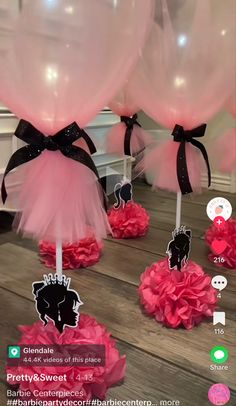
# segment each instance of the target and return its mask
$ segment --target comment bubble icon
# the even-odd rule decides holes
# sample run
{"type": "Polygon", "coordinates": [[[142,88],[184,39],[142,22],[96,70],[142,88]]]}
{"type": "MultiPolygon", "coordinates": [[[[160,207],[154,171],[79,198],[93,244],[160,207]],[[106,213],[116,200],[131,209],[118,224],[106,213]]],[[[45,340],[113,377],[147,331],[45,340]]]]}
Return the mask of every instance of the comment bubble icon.
{"type": "Polygon", "coordinates": [[[214,288],[220,291],[226,288],[227,284],[227,279],[222,275],[217,275],[212,278],[212,282],[211,283],[214,288]]]}

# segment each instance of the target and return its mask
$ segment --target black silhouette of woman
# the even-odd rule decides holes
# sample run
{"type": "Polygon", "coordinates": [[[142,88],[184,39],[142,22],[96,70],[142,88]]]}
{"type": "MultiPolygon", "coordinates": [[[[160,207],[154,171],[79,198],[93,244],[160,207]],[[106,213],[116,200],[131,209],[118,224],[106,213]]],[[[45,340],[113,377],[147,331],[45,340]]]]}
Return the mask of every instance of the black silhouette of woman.
{"type": "Polygon", "coordinates": [[[61,334],[63,331],[65,326],[77,327],[79,315],[78,308],[82,303],[78,294],[76,291],[68,289],[69,287],[70,279],[63,276],[61,281],[58,278],[56,274],[54,278],[51,273],[49,276],[44,276],[44,281],[33,283],[33,293],[35,296],[36,308],[41,320],[47,325],[49,319],[53,320],[57,329],[61,334]]]}
{"type": "Polygon", "coordinates": [[[191,230],[186,230],[183,228],[181,229],[175,233],[173,233],[173,238],[169,243],[167,248],[167,252],[169,256],[169,265],[170,269],[177,267],[178,271],[180,271],[182,267],[187,261],[189,257],[190,248],[191,240],[191,230]]]}
{"type": "Polygon", "coordinates": [[[121,205],[121,201],[122,202],[125,204],[130,201],[132,200],[132,184],[128,182],[123,184],[120,183],[116,184],[114,192],[116,199],[117,202],[114,204],[114,208],[118,209],[121,205]]]}

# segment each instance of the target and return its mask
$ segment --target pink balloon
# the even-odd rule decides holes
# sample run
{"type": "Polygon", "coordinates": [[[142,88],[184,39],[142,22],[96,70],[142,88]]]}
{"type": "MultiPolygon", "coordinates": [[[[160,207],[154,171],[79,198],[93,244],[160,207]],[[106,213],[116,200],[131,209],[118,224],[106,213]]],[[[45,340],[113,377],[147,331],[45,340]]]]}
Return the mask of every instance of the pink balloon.
{"type": "Polygon", "coordinates": [[[151,117],[165,126],[171,128],[177,123],[187,129],[195,127],[203,122],[207,122],[223,105],[231,91],[232,81],[232,72],[235,67],[234,57],[235,53],[234,42],[235,24],[234,3],[230,1],[225,4],[226,11],[222,16],[222,8],[219,1],[211,0],[200,1],[196,0],[182,1],[179,11],[175,5],[179,6],[179,2],[171,3],[171,14],[169,11],[166,0],[156,0],[156,6],[161,6],[161,17],[156,18],[148,40],[133,76],[131,92],[139,104],[151,117]]]}
{"type": "Polygon", "coordinates": [[[28,1],[19,14],[12,31],[5,33],[8,42],[4,46],[0,45],[0,69],[1,79],[0,98],[16,115],[29,121],[40,130],[46,133],[53,134],[71,122],[76,121],[83,127],[87,124],[115,93],[125,80],[127,75],[138,56],[138,53],[144,42],[147,28],[151,20],[152,8],[152,0],[135,0],[131,1],[123,0],[36,0],[28,1]]]}

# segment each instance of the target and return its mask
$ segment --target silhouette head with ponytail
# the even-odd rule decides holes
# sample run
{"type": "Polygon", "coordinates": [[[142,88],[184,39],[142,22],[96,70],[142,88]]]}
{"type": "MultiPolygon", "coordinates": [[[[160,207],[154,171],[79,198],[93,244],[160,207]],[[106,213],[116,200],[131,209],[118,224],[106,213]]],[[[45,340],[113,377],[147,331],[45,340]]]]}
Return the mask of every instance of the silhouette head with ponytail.
{"type": "Polygon", "coordinates": [[[116,198],[116,203],[114,204],[114,208],[116,209],[120,208],[121,204],[124,206],[126,204],[130,201],[132,200],[132,185],[130,182],[126,182],[124,183],[118,183],[115,185],[114,194],[116,198]]]}

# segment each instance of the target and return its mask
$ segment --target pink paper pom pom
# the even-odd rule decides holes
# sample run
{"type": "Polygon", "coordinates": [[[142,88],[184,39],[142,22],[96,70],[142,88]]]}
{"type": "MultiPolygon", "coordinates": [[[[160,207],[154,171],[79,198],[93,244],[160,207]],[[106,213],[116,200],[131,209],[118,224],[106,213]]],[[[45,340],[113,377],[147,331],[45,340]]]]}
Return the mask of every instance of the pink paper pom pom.
{"type": "Polygon", "coordinates": [[[131,238],[135,238],[143,236],[148,232],[149,226],[149,222],[150,218],[146,210],[140,204],[130,201],[123,207],[117,209],[113,208],[108,211],[108,217],[112,231],[113,237],[119,239],[131,238]]]}
{"type": "Polygon", "coordinates": [[[230,218],[227,222],[226,220],[224,227],[219,229],[213,224],[208,229],[205,234],[205,241],[211,251],[207,258],[217,266],[223,266],[229,269],[236,269],[236,219],[230,218]],[[214,262],[214,258],[217,256],[212,249],[211,245],[214,239],[222,240],[226,241],[227,245],[226,249],[224,251],[220,256],[220,257],[224,258],[224,262],[220,263],[214,262]]]}
{"type": "MultiPolygon", "coordinates": [[[[99,260],[101,256],[103,245],[101,241],[97,241],[94,237],[91,236],[80,240],[78,243],[70,244],[63,244],[63,269],[75,269],[84,268],[96,264],[99,260]]],[[[39,246],[40,255],[42,261],[46,267],[56,269],[56,255],[55,244],[44,241],[40,241],[39,246]]]]}
{"type": "MultiPolygon", "coordinates": [[[[39,375],[43,373],[47,375],[66,375],[66,381],[55,381],[49,382],[33,380],[31,383],[27,381],[21,381],[19,389],[22,391],[30,391],[32,395],[32,399],[39,399],[42,401],[43,397],[34,396],[34,391],[76,391],[81,394],[78,400],[88,400],[96,398],[105,399],[107,391],[111,386],[119,383],[124,377],[126,365],[126,360],[125,355],[121,357],[116,347],[115,342],[111,337],[104,325],[100,324],[93,318],[85,314],[81,314],[78,328],[66,328],[61,336],[51,321],[45,328],[41,320],[30,326],[20,326],[20,330],[22,335],[19,345],[55,345],[64,345],[97,344],[105,346],[105,357],[106,363],[104,367],[98,366],[93,367],[89,366],[78,367],[65,365],[56,367],[30,366],[7,367],[7,373],[14,376],[19,375],[39,375]]],[[[13,378],[7,381],[10,384],[16,384],[13,378]]],[[[51,398],[47,397],[43,400],[52,400],[51,398]]]]}
{"type": "Polygon", "coordinates": [[[217,291],[211,286],[211,277],[204,273],[203,269],[194,262],[190,261],[182,268],[181,272],[169,269],[168,259],[164,259],[153,264],[141,275],[141,283],[139,287],[139,293],[141,302],[147,314],[151,315],[159,322],[168,327],[175,328],[182,326],[187,329],[190,329],[197,325],[206,317],[211,317],[215,309],[217,301],[217,291]]]}

